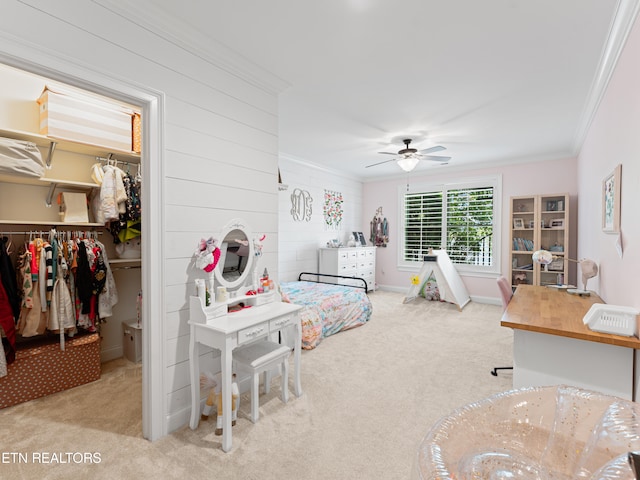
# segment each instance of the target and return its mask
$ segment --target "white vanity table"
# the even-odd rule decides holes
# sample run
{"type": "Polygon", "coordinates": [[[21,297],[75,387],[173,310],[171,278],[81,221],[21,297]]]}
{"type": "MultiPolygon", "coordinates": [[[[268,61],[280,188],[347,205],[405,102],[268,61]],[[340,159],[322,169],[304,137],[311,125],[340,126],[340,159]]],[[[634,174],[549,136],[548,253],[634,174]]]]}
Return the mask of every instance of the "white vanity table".
{"type": "Polygon", "coordinates": [[[293,324],[296,331],[294,353],[294,394],[299,397],[302,393],[300,377],[301,328],[297,313],[301,306],[278,301],[233,312],[221,317],[210,317],[206,312],[212,307],[203,307],[199,297],[190,297],[190,326],[191,334],[189,351],[192,406],[190,421],[191,430],[197,428],[200,415],[200,392],[199,381],[200,375],[199,360],[199,344],[218,349],[221,353],[221,360],[223,407],[223,429],[222,448],[226,453],[231,449],[232,443],[231,412],[232,352],[235,347],[275,333],[293,324]]]}
{"type": "MultiPolygon", "coordinates": [[[[294,361],[294,394],[299,397],[302,393],[300,377],[301,337],[301,327],[297,312],[302,306],[281,302],[277,292],[246,296],[237,294],[250,288],[244,284],[253,270],[255,253],[248,229],[239,220],[235,220],[222,231],[221,262],[215,269],[215,280],[231,292],[231,298],[225,302],[204,306],[202,298],[195,296],[190,297],[190,342],[189,351],[192,409],[191,407],[190,428],[197,429],[200,416],[200,387],[199,348],[200,344],[215,348],[221,352],[221,367],[223,407],[223,425],[222,448],[226,453],[232,448],[231,396],[233,353],[235,347],[268,337],[277,342],[277,333],[288,326],[295,326],[294,361]],[[227,278],[224,277],[227,239],[240,234],[245,234],[244,238],[249,240],[250,248],[247,265],[235,280],[236,272],[227,278]],[[248,307],[238,311],[228,312],[228,307],[241,303],[248,307]]],[[[239,264],[234,258],[230,258],[228,264],[233,265],[239,264]]]]}

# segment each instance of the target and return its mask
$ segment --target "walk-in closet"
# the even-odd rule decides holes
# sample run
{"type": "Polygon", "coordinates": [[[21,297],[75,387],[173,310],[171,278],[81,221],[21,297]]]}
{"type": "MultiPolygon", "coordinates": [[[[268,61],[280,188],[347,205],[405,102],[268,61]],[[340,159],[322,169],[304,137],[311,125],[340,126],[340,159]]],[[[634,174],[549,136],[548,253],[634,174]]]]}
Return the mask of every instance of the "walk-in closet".
{"type": "MultiPolygon", "coordinates": [[[[141,246],[145,233],[141,228],[144,209],[140,193],[144,185],[141,163],[141,108],[0,64],[0,197],[0,322],[3,337],[0,364],[0,409],[97,381],[105,370],[137,371],[139,384],[142,358],[142,275],[141,246]],[[43,165],[41,174],[37,169],[38,161],[43,165]],[[6,158],[17,158],[14,165],[6,158]]],[[[125,408],[141,411],[141,401],[125,408]]]]}

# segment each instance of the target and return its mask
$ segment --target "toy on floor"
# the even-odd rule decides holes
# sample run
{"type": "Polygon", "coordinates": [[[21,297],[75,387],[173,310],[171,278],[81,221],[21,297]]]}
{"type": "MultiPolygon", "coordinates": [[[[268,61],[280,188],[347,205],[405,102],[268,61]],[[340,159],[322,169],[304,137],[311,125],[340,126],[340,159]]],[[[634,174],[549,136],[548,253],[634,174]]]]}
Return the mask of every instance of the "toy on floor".
{"type": "MultiPolygon", "coordinates": [[[[201,416],[201,420],[207,420],[213,409],[215,403],[217,406],[216,435],[222,435],[223,429],[222,401],[221,382],[221,373],[213,374],[206,372],[200,375],[200,385],[201,389],[210,389],[201,416]]],[[[236,425],[239,403],[239,391],[236,381],[232,382],[232,426],[236,425]]],[[[235,381],[235,375],[234,373],[233,378],[235,381]]]]}

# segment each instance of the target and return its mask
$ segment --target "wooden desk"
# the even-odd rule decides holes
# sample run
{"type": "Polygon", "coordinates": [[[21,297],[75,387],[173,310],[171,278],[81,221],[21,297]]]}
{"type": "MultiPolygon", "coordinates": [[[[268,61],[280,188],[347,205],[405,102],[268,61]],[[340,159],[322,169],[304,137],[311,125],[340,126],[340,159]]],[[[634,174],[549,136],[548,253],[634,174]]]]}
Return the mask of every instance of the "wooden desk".
{"type": "Polygon", "coordinates": [[[590,389],[632,400],[640,397],[637,392],[639,371],[636,350],[640,348],[640,340],[635,337],[627,337],[591,331],[583,322],[583,318],[593,303],[604,303],[601,298],[593,293],[588,297],[582,297],[547,287],[519,285],[502,318],[501,325],[514,329],[514,388],[564,384],[590,389]]]}
{"type": "Polygon", "coordinates": [[[223,407],[223,428],[222,449],[227,453],[232,447],[231,409],[232,351],[238,346],[272,335],[289,326],[294,326],[296,331],[294,349],[294,394],[299,397],[302,393],[300,377],[301,342],[301,327],[297,312],[302,306],[277,301],[221,316],[215,316],[215,310],[221,306],[203,307],[199,297],[190,297],[190,346],[189,351],[192,407],[190,421],[190,429],[197,429],[200,416],[200,394],[199,345],[201,344],[218,349],[221,353],[221,367],[223,407]]]}

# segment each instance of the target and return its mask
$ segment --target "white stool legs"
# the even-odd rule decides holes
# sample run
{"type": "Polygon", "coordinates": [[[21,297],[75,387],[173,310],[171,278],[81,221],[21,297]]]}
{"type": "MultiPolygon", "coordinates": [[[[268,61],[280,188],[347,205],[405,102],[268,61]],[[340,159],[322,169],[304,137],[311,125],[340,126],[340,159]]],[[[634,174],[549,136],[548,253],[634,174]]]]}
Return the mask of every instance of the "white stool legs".
{"type": "Polygon", "coordinates": [[[233,356],[236,363],[236,368],[238,372],[243,372],[251,374],[251,384],[250,388],[251,404],[251,422],[256,423],[259,417],[259,386],[261,374],[264,374],[265,393],[268,393],[270,388],[270,370],[279,367],[281,372],[281,398],[284,404],[288,401],[288,360],[291,352],[290,348],[267,340],[255,342],[245,347],[241,347],[235,350],[233,356]]]}

